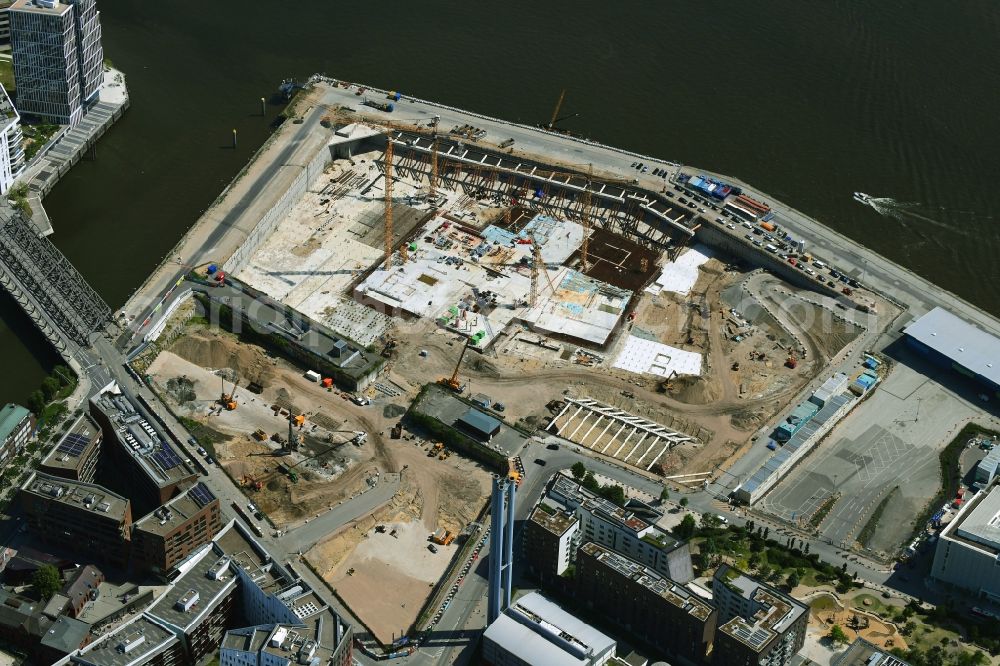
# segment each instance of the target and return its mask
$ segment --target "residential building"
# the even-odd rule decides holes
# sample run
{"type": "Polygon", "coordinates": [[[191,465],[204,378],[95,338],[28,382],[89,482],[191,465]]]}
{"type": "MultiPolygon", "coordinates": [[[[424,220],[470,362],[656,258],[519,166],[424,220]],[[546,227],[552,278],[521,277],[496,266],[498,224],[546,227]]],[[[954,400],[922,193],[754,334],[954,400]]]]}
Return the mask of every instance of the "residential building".
{"type": "Polygon", "coordinates": [[[50,450],[39,466],[39,470],[49,475],[76,481],[94,482],[103,440],[103,432],[90,416],[84,414],[77,418],[70,428],[60,439],[55,447],[50,450]]]}
{"type": "Polygon", "coordinates": [[[335,625],[327,615],[323,613],[312,616],[308,623],[283,624],[279,623],[250,627],[228,631],[223,639],[219,656],[220,666],[291,666],[295,664],[329,664],[337,646],[336,640],[335,625]]]}
{"type": "Polygon", "coordinates": [[[577,556],[575,576],[577,598],[588,607],[643,641],[669,655],[674,663],[701,664],[709,650],[716,629],[717,613],[711,605],[693,594],[684,586],[639,563],[596,543],[586,543],[580,549],[577,556]]]}
{"type": "MultiPolygon", "coordinates": [[[[23,145],[23,137],[20,122],[20,117],[5,88],[0,84],[0,195],[5,194],[11,189],[16,178],[23,172],[26,163],[23,145]]],[[[4,11],[0,17],[7,16],[4,11]]]]}
{"type": "Polygon", "coordinates": [[[303,636],[310,634],[321,643],[314,655],[323,659],[322,666],[349,666],[351,661],[351,629],[313,591],[307,583],[273,561],[241,525],[231,521],[211,544],[203,546],[178,566],[170,588],[145,614],[149,619],[170,630],[180,640],[187,662],[192,664],[220,647],[227,629],[239,621],[254,627],[265,625],[285,625],[303,636]]]}
{"type": "Polygon", "coordinates": [[[44,541],[119,567],[127,566],[132,519],[130,501],[97,484],[68,480],[36,472],[31,475],[17,496],[31,530],[44,541]]]}
{"type": "Polygon", "coordinates": [[[17,106],[22,113],[40,117],[60,124],[77,125],[87,107],[97,100],[103,76],[103,54],[100,19],[95,0],[70,0],[66,3],[55,0],[15,0],[9,10],[12,54],[16,84],[17,106]]]}
{"type": "Polygon", "coordinates": [[[7,403],[0,411],[0,468],[4,467],[7,463],[20,453],[29,440],[34,430],[35,423],[34,418],[28,410],[18,405],[7,403]]]}
{"type": "Polygon", "coordinates": [[[78,664],[83,666],[178,666],[194,662],[187,661],[182,642],[174,632],[152,619],[141,614],[85,648],[72,654],[69,658],[56,663],[61,665],[66,664],[78,664]]]}
{"type": "Polygon", "coordinates": [[[771,587],[754,579],[727,565],[723,565],[716,571],[712,585],[713,603],[718,611],[718,624],[712,652],[712,662],[731,666],[787,666],[803,646],[808,618],[808,607],[771,587]]]}
{"type": "Polygon", "coordinates": [[[673,537],[656,525],[641,518],[634,512],[623,508],[587,490],[566,474],[560,473],[555,476],[549,491],[549,497],[561,503],[566,509],[575,513],[581,524],[579,531],[574,536],[574,551],[582,543],[595,542],[623,554],[634,561],[649,567],[664,576],[683,584],[693,580],[694,574],[688,544],[673,537]]]}
{"type": "Polygon", "coordinates": [[[522,547],[527,568],[542,581],[547,582],[556,576],[563,576],[574,559],[574,541],[580,527],[580,522],[574,514],[569,514],[544,506],[538,506],[531,513],[525,525],[522,540],[522,547]]]}
{"type": "Polygon", "coordinates": [[[105,441],[101,451],[110,464],[101,466],[106,473],[98,475],[104,484],[131,499],[136,515],[145,515],[155,510],[197,481],[197,473],[170,442],[169,436],[147,419],[145,411],[131,401],[116,384],[112,384],[90,400],[92,416],[103,430],[105,441]]]}
{"type": "Polygon", "coordinates": [[[939,533],[931,573],[933,578],[966,590],[994,602],[1000,601],[1000,486],[994,486],[975,495],[961,506],[957,514],[939,533]]]}
{"type": "Polygon", "coordinates": [[[166,575],[196,550],[212,541],[222,528],[219,501],[203,483],[199,482],[183,493],[135,522],[132,531],[132,563],[135,568],[166,575]]]}
{"type": "Polygon", "coordinates": [[[843,654],[833,660],[832,666],[910,666],[909,663],[893,655],[886,650],[878,647],[861,638],[857,638],[843,654]]]}
{"type": "Polygon", "coordinates": [[[493,666],[532,666],[542,664],[546,666],[601,666],[615,656],[616,644],[614,640],[564,610],[540,594],[533,592],[518,599],[501,614],[485,631],[482,641],[482,654],[484,663],[493,666]]]}

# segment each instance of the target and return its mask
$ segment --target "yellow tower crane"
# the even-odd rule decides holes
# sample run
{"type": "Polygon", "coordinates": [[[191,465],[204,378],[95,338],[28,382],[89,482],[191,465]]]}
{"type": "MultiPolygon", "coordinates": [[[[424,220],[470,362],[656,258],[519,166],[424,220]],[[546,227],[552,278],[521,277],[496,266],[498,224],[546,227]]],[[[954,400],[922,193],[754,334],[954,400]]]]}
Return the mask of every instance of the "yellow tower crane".
{"type": "Polygon", "coordinates": [[[431,153],[431,167],[429,183],[429,193],[428,197],[432,204],[434,199],[435,199],[438,181],[438,141],[436,136],[433,141],[431,153]]]}
{"type": "MultiPolygon", "coordinates": [[[[391,127],[387,133],[387,142],[384,161],[384,223],[385,227],[384,250],[385,254],[384,261],[384,270],[390,271],[394,240],[392,198],[394,147],[391,127]]],[[[405,249],[401,247],[401,254],[405,263],[405,249]]]]}
{"type": "Polygon", "coordinates": [[[591,185],[593,174],[593,167],[591,163],[588,168],[588,174],[582,195],[582,203],[581,220],[583,228],[583,236],[581,250],[581,272],[586,273],[589,267],[589,260],[588,255],[590,231],[590,218],[592,198],[591,191],[591,185]]]}
{"type": "Polygon", "coordinates": [[[529,304],[533,307],[537,306],[538,290],[538,278],[539,272],[543,273],[552,293],[556,291],[546,268],[541,252],[541,248],[534,235],[529,232],[528,236],[531,243],[531,248],[533,259],[531,266],[531,274],[529,304]]]}

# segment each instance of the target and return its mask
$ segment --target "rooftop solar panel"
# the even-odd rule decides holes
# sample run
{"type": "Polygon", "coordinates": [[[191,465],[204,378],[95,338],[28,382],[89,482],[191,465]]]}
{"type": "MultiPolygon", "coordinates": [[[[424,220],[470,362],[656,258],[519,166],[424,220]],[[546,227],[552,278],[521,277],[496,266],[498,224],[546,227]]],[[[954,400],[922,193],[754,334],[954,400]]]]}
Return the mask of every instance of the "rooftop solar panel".
{"type": "Polygon", "coordinates": [[[215,499],[215,497],[209,489],[204,484],[199,482],[189,490],[189,496],[201,507],[203,507],[215,499]]]}

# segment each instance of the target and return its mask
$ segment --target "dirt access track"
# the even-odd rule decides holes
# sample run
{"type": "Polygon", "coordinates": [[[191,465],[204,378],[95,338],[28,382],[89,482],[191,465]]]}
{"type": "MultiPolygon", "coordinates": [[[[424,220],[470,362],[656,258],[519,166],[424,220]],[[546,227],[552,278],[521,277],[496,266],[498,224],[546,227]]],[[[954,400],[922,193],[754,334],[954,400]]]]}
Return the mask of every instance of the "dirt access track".
{"type": "MultiPolygon", "coordinates": [[[[517,330],[498,340],[492,351],[467,353],[458,374],[469,383],[469,393],[484,393],[505,405],[504,419],[533,428],[544,428],[556,412],[546,405],[567,395],[590,398],[698,438],[704,445],[675,447],[660,460],[663,471],[671,473],[708,471],[723,465],[749,443],[751,434],[787,405],[800,389],[821,371],[841,340],[825,343],[813,338],[812,331],[789,331],[766,311],[774,305],[758,303],[753,294],[744,293],[739,301],[748,311],[734,317],[726,297],[751,276],[715,258],[701,266],[698,280],[687,297],[664,292],[654,298],[643,293],[635,321],[603,356],[605,361],[591,368],[575,363],[571,345],[562,345],[563,353],[548,350],[536,344],[539,334],[517,330]],[[612,358],[633,327],[663,343],[705,355],[703,377],[679,377],[667,393],[658,390],[662,378],[610,368],[612,358]],[[800,339],[805,341],[807,359],[794,369],[783,366],[790,348],[800,339]],[[735,343],[730,332],[734,318],[743,339],[735,343]]],[[[463,340],[436,327],[433,322],[408,322],[393,332],[397,346],[389,373],[396,383],[415,390],[421,384],[451,375],[461,351],[463,340]]],[[[774,277],[768,284],[788,288],[774,277]]]]}

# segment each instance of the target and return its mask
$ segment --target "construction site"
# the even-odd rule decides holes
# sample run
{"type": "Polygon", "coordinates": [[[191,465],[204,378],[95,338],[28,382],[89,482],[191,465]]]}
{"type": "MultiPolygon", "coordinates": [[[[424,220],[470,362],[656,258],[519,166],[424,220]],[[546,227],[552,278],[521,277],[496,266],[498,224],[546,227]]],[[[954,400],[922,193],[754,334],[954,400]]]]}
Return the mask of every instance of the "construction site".
{"type": "Polygon", "coordinates": [[[364,347],[381,350],[390,360],[382,376],[399,392],[412,398],[425,382],[450,377],[452,390],[485,392],[511,422],[556,433],[593,451],[653,473],[704,471],[723,464],[857,333],[849,329],[832,336],[822,331],[823,314],[788,283],[693,239],[704,219],[663,192],[657,194],[581,165],[564,168],[508,158],[502,147],[477,140],[472,127],[447,132],[404,121],[357,123],[352,114],[333,111],[325,120],[330,132],[326,167],[233,271],[234,277],[364,347]],[[671,433],[669,447],[656,437],[610,439],[591,424],[566,423],[564,395],[617,409],[671,433]],[[799,321],[779,313],[791,302],[799,321]]]}
{"type": "Polygon", "coordinates": [[[243,297],[255,294],[301,316],[300,329],[318,322],[366,358],[385,357],[377,373],[347,391],[318,367],[307,367],[261,339],[245,338],[205,325],[204,299],[188,301],[136,364],[177,414],[194,422],[199,441],[208,441],[207,461],[221,465],[277,530],[294,528],[393,479],[388,501],[321,538],[303,554],[380,641],[387,643],[410,628],[447,567],[455,547],[476,534],[498,461],[515,460],[529,433],[556,435],[590,456],[617,461],[676,486],[696,487],[748,449],[757,434],[860,333],[855,326],[830,327],[812,293],[717,247],[698,242],[696,232],[707,220],[663,191],[653,192],[585,165],[548,165],[509,157],[500,144],[487,144],[469,127],[446,131],[398,122],[354,122],[357,117],[332,108],[322,124],[330,134],[315,176],[215,274],[205,267],[207,284],[244,284],[243,297]],[[419,394],[430,427],[403,420],[419,394]],[[439,429],[459,431],[451,441],[439,429]]]}

